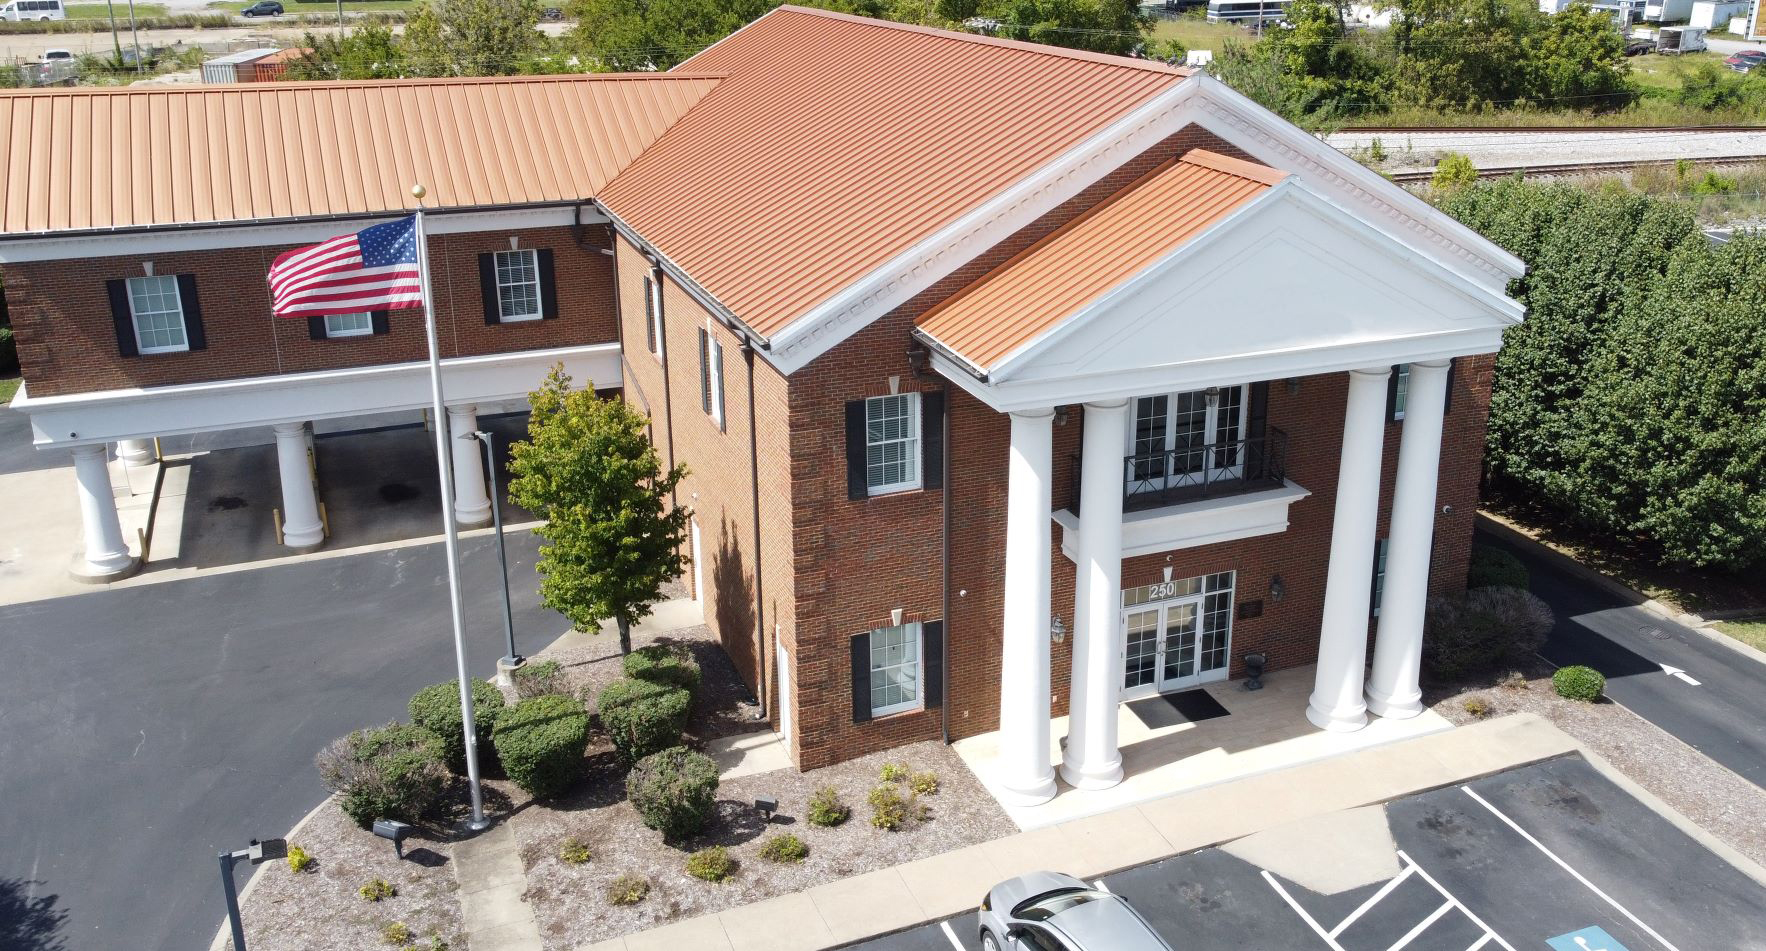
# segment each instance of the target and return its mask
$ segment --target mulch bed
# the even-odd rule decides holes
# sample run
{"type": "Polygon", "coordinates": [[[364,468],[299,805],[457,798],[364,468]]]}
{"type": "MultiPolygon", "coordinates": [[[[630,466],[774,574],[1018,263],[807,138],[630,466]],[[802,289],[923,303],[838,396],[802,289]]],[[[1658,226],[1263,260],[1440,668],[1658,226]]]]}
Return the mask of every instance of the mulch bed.
{"type": "Polygon", "coordinates": [[[1543,717],[1586,746],[1697,825],[1756,862],[1766,864],[1766,792],[1623,707],[1606,699],[1594,704],[1567,700],[1556,695],[1550,679],[1553,668],[1540,660],[1521,667],[1525,687],[1503,686],[1496,675],[1455,685],[1435,685],[1425,689],[1425,700],[1434,710],[1458,725],[1481,719],[1466,710],[1466,700],[1476,697],[1489,706],[1484,718],[1529,711],[1543,717]]]}

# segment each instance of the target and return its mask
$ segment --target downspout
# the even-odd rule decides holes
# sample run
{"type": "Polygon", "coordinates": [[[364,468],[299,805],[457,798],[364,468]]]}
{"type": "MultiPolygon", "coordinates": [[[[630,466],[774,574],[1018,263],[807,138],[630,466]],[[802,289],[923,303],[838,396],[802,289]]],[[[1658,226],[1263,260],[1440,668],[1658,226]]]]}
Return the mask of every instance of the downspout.
{"type": "MultiPolygon", "coordinates": [[[[671,349],[666,342],[666,309],[664,303],[664,286],[661,279],[662,273],[652,257],[649,278],[655,285],[655,296],[654,305],[657,311],[656,315],[646,314],[644,319],[656,321],[657,341],[663,375],[662,396],[665,421],[668,431],[666,443],[669,468],[673,468],[677,461],[674,443],[675,429],[672,416],[672,377],[670,373],[670,361],[671,349]]],[[[671,506],[678,507],[678,490],[671,490],[671,506]]]]}
{"type": "Polygon", "coordinates": [[[755,619],[756,670],[760,711],[758,719],[770,722],[770,711],[767,688],[767,669],[772,660],[765,651],[764,600],[762,578],[762,536],[758,479],[757,420],[755,406],[755,385],[754,348],[750,339],[744,336],[740,345],[746,366],[748,423],[751,472],[751,495],[754,539],[755,619]]]}
{"type": "Polygon", "coordinates": [[[951,492],[950,433],[953,415],[950,399],[950,388],[947,383],[942,389],[944,396],[944,423],[942,431],[942,467],[941,610],[944,627],[943,636],[940,640],[943,687],[941,694],[941,732],[943,744],[950,745],[950,697],[952,690],[952,672],[949,661],[952,632],[950,613],[951,561],[951,492]]]}

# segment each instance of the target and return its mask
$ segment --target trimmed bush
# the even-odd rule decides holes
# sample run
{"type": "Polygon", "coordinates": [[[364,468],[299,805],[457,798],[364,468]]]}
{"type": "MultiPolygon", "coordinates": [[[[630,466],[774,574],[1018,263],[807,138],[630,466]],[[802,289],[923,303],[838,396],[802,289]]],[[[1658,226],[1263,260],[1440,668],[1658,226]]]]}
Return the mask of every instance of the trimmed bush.
{"type": "Polygon", "coordinates": [[[697,690],[702,680],[701,670],[689,651],[685,647],[670,645],[654,644],[632,651],[623,658],[623,669],[626,677],[684,688],[689,691],[697,690]]]}
{"type": "Polygon", "coordinates": [[[383,900],[395,897],[398,893],[396,886],[382,878],[376,878],[369,881],[359,888],[358,893],[361,898],[369,902],[377,903],[383,900]]]}
{"type": "Polygon", "coordinates": [[[299,844],[290,844],[287,851],[286,860],[292,873],[298,874],[311,870],[316,863],[316,859],[299,844]]]}
{"type": "Polygon", "coordinates": [[[793,864],[802,860],[808,854],[809,848],[799,837],[789,833],[782,833],[767,837],[759,849],[759,855],[763,858],[776,863],[785,864],[793,864]]]}
{"type": "Polygon", "coordinates": [[[812,825],[823,827],[832,827],[840,825],[850,817],[851,809],[841,798],[834,786],[823,786],[814,792],[808,801],[807,818],[812,825]]]}
{"type": "Polygon", "coordinates": [[[550,694],[522,700],[504,710],[491,735],[507,778],[536,798],[546,798],[565,792],[581,774],[588,737],[589,719],[580,702],[565,696],[550,694]]]}
{"type": "MultiPolygon", "coordinates": [[[[458,680],[453,680],[424,688],[411,698],[408,707],[412,722],[434,734],[446,765],[458,775],[466,771],[464,734],[459,699],[458,680]]],[[[492,749],[489,739],[493,726],[505,706],[504,697],[494,684],[474,679],[472,686],[475,731],[481,756],[492,749]]]]}
{"type": "Polygon", "coordinates": [[[1561,668],[1554,673],[1552,680],[1555,691],[1563,698],[1585,702],[1596,702],[1604,692],[1605,679],[1603,675],[1591,668],[1579,664],[1561,668]]]}
{"type": "Polygon", "coordinates": [[[370,828],[375,819],[394,819],[414,824],[430,815],[446,790],[450,777],[442,760],[435,735],[418,726],[390,723],[383,727],[358,731],[334,741],[318,754],[315,761],[323,782],[339,796],[341,810],[362,829],[370,828]]]}
{"type": "Polygon", "coordinates": [[[1519,558],[1506,550],[1483,544],[1474,544],[1471,554],[1466,586],[1470,589],[1500,586],[1527,589],[1530,581],[1529,572],[1519,558]]]}
{"type": "Polygon", "coordinates": [[[718,772],[715,763],[708,757],[683,747],[675,747],[651,755],[638,762],[627,776],[627,795],[647,826],[661,832],[668,838],[679,838],[697,833],[707,825],[715,811],[715,793],[718,786],[718,772]]]}
{"type": "Polygon", "coordinates": [[[691,707],[691,693],[683,687],[634,678],[622,678],[607,685],[597,699],[597,708],[602,724],[622,759],[629,765],[653,754],[679,745],[691,707]]]}
{"type": "Polygon", "coordinates": [[[607,887],[606,896],[609,903],[617,906],[630,905],[640,902],[647,896],[650,886],[648,880],[641,876],[622,874],[611,881],[607,887]]]}
{"type": "Polygon", "coordinates": [[[1462,596],[1430,598],[1426,609],[1423,665],[1433,678],[1451,681],[1498,666],[1505,662],[1519,659],[1541,648],[1554,620],[1551,610],[1542,600],[1522,589],[1507,587],[1491,587],[1472,590],[1462,596]]]}
{"type": "Polygon", "coordinates": [[[692,853],[687,860],[686,869],[688,874],[705,881],[716,883],[724,882],[734,874],[735,864],[724,846],[713,846],[692,853]]]}
{"type": "Polygon", "coordinates": [[[569,836],[561,843],[558,854],[561,861],[571,865],[579,865],[588,863],[592,858],[592,853],[588,846],[575,836],[569,836]]]}
{"type": "Polygon", "coordinates": [[[562,673],[562,665],[556,660],[549,660],[527,663],[511,672],[511,678],[518,700],[551,694],[568,694],[568,688],[562,673]]]}

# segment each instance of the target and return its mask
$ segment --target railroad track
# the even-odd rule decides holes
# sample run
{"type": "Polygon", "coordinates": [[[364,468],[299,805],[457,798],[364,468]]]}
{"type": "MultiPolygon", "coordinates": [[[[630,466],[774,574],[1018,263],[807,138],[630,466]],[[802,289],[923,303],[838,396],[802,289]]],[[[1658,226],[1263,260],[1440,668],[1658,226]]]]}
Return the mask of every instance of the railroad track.
{"type": "MultiPolygon", "coordinates": [[[[1766,163],[1766,154],[1760,155],[1726,156],[1690,159],[1652,159],[1483,168],[1478,170],[1478,178],[1503,178],[1519,173],[1528,178],[1566,177],[1613,171],[1629,171],[1643,167],[1672,167],[1684,160],[1697,167],[1728,166],[1766,163]]],[[[1391,179],[1399,183],[1427,181],[1433,177],[1433,168],[1390,173],[1391,179]]]]}
{"type": "Polygon", "coordinates": [[[1333,134],[1344,135],[1374,134],[1381,135],[1460,133],[1518,134],[1567,133],[1685,133],[1690,132],[1723,133],[1745,132],[1766,133],[1766,128],[1758,125],[1711,125],[1707,126],[1622,126],[1604,127],[1570,126],[1508,127],[1472,126],[1414,127],[1357,127],[1337,129],[1333,134]]]}

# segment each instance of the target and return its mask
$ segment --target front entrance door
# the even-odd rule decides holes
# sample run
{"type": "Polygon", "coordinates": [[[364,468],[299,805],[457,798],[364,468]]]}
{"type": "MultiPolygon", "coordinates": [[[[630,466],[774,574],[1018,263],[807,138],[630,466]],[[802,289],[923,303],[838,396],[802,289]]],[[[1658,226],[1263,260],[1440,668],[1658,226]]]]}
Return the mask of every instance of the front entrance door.
{"type": "Polygon", "coordinates": [[[1122,699],[1129,700],[1185,689],[1226,678],[1228,671],[1233,574],[1228,572],[1181,582],[1167,582],[1125,592],[1125,600],[1138,601],[1147,596],[1166,596],[1161,600],[1132,604],[1121,612],[1124,634],[1122,699]]]}

